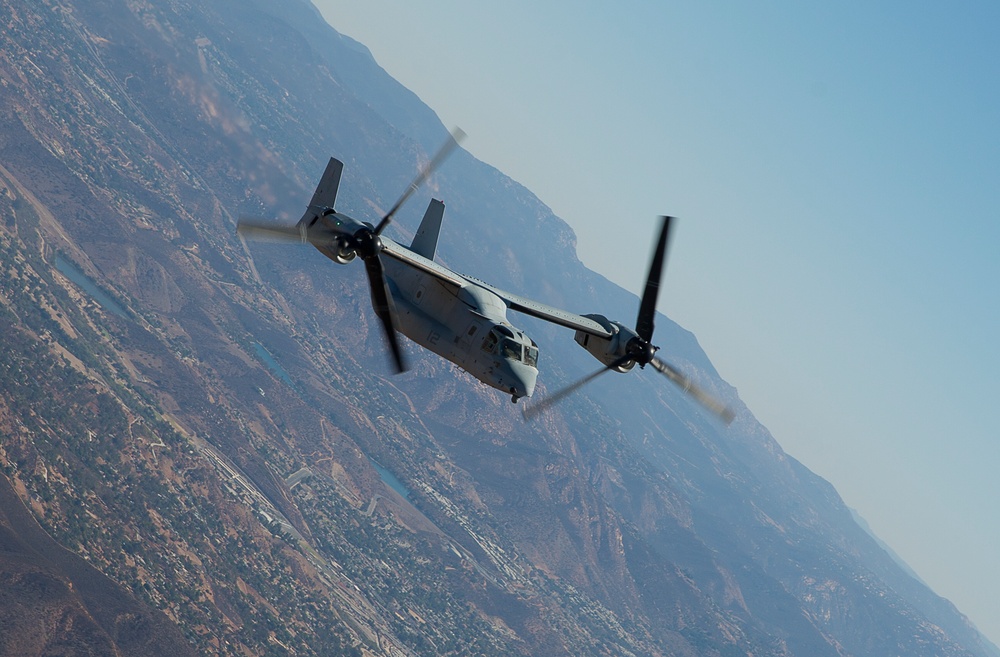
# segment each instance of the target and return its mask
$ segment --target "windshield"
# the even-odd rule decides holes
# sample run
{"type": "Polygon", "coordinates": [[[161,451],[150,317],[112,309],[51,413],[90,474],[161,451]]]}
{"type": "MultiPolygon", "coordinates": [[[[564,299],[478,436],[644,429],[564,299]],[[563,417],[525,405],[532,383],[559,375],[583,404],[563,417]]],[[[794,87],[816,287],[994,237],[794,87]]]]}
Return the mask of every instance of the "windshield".
{"type": "Polygon", "coordinates": [[[506,338],[503,342],[503,356],[510,359],[520,361],[522,360],[522,345],[518,342],[506,338]]]}
{"type": "Polygon", "coordinates": [[[528,365],[533,367],[537,366],[538,355],[539,351],[536,347],[529,346],[526,350],[524,362],[528,365]]]}

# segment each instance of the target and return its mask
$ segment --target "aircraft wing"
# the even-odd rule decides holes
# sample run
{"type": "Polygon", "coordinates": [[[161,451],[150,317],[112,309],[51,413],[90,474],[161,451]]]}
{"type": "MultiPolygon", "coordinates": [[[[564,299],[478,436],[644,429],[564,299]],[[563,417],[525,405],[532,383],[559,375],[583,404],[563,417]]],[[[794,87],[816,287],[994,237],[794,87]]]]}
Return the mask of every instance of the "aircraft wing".
{"type": "Polygon", "coordinates": [[[459,287],[463,287],[471,283],[486,289],[495,294],[511,309],[570,329],[582,331],[591,335],[606,338],[612,336],[601,324],[589,318],[566,311],[555,307],[504,291],[475,278],[457,273],[398,244],[389,239],[382,237],[384,255],[419,269],[445,283],[459,287]]]}
{"type": "Polygon", "coordinates": [[[568,328],[584,332],[598,337],[607,338],[612,334],[600,324],[592,319],[579,315],[524,297],[501,290],[475,278],[467,276],[462,276],[467,280],[490,291],[500,297],[510,309],[568,328]]]}
{"type": "Polygon", "coordinates": [[[410,250],[385,237],[381,237],[383,245],[382,254],[421,270],[443,282],[458,287],[463,287],[468,283],[465,279],[449,269],[410,250]]]}

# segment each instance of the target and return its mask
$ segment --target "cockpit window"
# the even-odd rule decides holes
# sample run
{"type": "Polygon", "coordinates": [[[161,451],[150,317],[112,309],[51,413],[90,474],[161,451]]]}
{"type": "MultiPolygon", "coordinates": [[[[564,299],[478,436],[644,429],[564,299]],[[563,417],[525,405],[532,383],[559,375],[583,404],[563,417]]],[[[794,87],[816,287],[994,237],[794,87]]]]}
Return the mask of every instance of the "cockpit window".
{"type": "Polygon", "coordinates": [[[498,342],[498,337],[491,331],[486,337],[483,342],[482,346],[482,350],[488,353],[494,353],[498,342]]]}
{"type": "Polygon", "coordinates": [[[503,346],[503,356],[510,359],[520,361],[522,360],[522,346],[520,343],[510,339],[505,339],[502,344],[503,346]]]}
{"type": "Polygon", "coordinates": [[[536,367],[538,358],[539,351],[536,347],[530,346],[525,349],[525,356],[524,363],[532,367],[536,367]]]}

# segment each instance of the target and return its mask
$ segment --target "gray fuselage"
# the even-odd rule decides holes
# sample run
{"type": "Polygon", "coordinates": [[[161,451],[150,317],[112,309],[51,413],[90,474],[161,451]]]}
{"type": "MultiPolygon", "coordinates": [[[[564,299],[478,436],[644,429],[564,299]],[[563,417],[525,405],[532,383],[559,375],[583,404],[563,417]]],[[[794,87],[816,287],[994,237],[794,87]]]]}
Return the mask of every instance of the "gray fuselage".
{"type": "Polygon", "coordinates": [[[461,285],[445,282],[418,269],[390,257],[384,259],[385,272],[396,309],[399,331],[421,346],[454,363],[488,385],[511,394],[513,398],[530,397],[533,392],[537,375],[538,348],[523,331],[513,326],[506,317],[507,307],[497,295],[469,281],[461,280],[461,285]]]}

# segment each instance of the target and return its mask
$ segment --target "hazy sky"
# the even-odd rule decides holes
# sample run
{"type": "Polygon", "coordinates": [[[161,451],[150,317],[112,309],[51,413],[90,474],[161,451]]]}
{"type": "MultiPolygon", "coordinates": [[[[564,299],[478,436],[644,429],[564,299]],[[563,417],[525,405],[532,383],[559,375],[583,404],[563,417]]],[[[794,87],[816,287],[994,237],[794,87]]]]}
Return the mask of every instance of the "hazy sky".
{"type": "Polygon", "coordinates": [[[657,214],[678,215],[659,309],[695,334],[722,375],[788,452],[826,479],[937,592],[950,599],[995,642],[1000,643],[1000,444],[996,415],[1000,353],[1000,94],[1000,2],[707,3],[554,1],[498,3],[316,0],[335,29],[367,45],[381,66],[430,105],[449,128],[458,124],[469,134],[463,146],[532,190],[577,232],[582,261],[635,293],[641,286],[657,214]]]}

